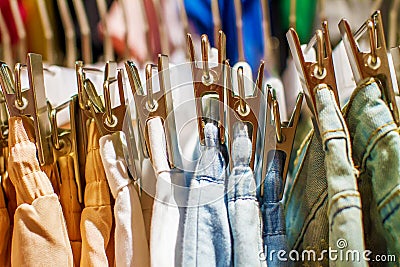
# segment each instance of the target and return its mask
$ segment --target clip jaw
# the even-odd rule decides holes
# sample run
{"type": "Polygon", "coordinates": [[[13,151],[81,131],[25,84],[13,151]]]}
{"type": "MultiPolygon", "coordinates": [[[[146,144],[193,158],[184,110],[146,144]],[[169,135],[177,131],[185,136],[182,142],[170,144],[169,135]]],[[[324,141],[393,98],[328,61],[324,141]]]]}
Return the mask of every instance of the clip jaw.
{"type": "Polygon", "coordinates": [[[316,117],[315,108],[315,90],[319,85],[324,84],[328,86],[332,90],[339,106],[339,100],[334,69],[333,63],[331,43],[330,44],[328,26],[325,20],[322,24],[322,30],[317,30],[307,47],[305,51],[309,50],[317,42],[317,62],[309,62],[305,61],[297,33],[293,28],[290,28],[286,35],[296,68],[300,78],[303,89],[306,95],[307,102],[310,109],[316,117]]]}
{"type": "MultiPolygon", "coordinates": [[[[285,186],[289,165],[289,163],[298,123],[300,116],[303,99],[303,93],[299,93],[296,102],[296,104],[291,117],[289,121],[281,123],[279,108],[279,104],[276,99],[272,94],[271,90],[268,90],[267,97],[266,121],[264,137],[263,164],[262,168],[261,197],[264,193],[264,182],[267,172],[267,162],[269,151],[282,151],[285,155],[285,161],[282,174],[283,184],[285,186]]],[[[280,199],[282,199],[283,193],[283,189],[280,193],[280,199]]]]}
{"type": "Polygon", "coordinates": [[[13,81],[10,69],[4,64],[1,65],[1,76],[0,80],[10,116],[29,116],[33,118],[39,162],[41,166],[53,163],[53,158],[51,146],[51,130],[50,123],[48,119],[48,113],[47,100],[45,91],[43,71],[42,57],[37,54],[29,53],[27,57],[27,63],[29,82],[29,88],[22,92],[21,83],[21,70],[24,66],[20,64],[16,64],[15,71],[15,85],[13,81]]]}
{"type": "Polygon", "coordinates": [[[350,63],[356,84],[358,85],[368,78],[376,78],[382,83],[381,88],[388,106],[397,125],[400,125],[399,113],[395,99],[395,97],[387,55],[386,45],[382,20],[380,11],[376,11],[359,29],[353,36],[350,26],[346,19],[342,19],[339,24],[339,28],[350,63]],[[356,41],[367,31],[369,32],[370,50],[369,54],[360,50],[356,41]]]}
{"type": "Polygon", "coordinates": [[[204,95],[218,95],[219,107],[218,127],[220,131],[220,136],[221,144],[225,144],[224,115],[224,98],[225,94],[224,79],[225,78],[224,71],[224,66],[226,58],[226,35],[221,31],[219,31],[218,54],[218,66],[209,69],[208,55],[209,57],[209,41],[207,35],[202,35],[201,41],[202,55],[202,68],[198,68],[195,61],[194,46],[190,34],[188,34],[187,42],[189,55],[192,65],[192,69],[194,93],[198,124],[198,128],[200,143],[204,145],[205,136],[204,135],[204,129],[206,117],[203,110],[202,102],[204,95]]]}
{"type": "MultiPolygon", "coordinates": [[[[237,71],[239,95],[235,95],[232,87],[231,68],[227,59],[225,63],[227,71],[227,82],[228,86],[227,95],[227,103],[229,108],[227,117],[230,136],[229,137],[229,147],[232,147],[233,141],[233,134],[235,125],[239,122],[251,125],[249,132],[251,132],[252,154],[250,161],[250,167],[254,170],[258,128],[259,128],[259,123],[258,123],[261,101],[263,97],[262,90],[264,71],[264,61],[261,61],[258,71],[258,75],[254,91],[253,96],[245,98],[245,84],[243,72],[243,67],[239,67],[237,71]]],[[[232,162],[232,157],[230,157],[230,168],[232,169],[233,165],[232,162]]]]}
{"type": "MultiPolygon", "coordinates": [[[[164,76],[160,74],[164,70],[166,65],[168,67],[168,57],[160,54],[158,57],[158,66],[154,64],[147,64],[145,69],[146,73],[146,89],[147,93],[145,96],[136,65],[131,61],[127,61],[125,65],[135,102],[138,117],[139,131],[139,136],[141,136],[143,153],[145,157],[151,157],[151,152],[149,148],[149,136],[147,124],[148,120],[156,117],[160,117],[163,123],[165,129],[169,126],[167,122],[168,113],[166,97],[167,89],[164,82],[164,76]],[[154,68],[159,72],[160,91],[154,93],[153,88],[152,79],[154,68]]],[[[167,144],[168,158],[170,166],[174,166],[174,162],[172,152],[170,140],[171,140],[168,130],[165,130],[166,133],[166,140],[167,144]]]]}

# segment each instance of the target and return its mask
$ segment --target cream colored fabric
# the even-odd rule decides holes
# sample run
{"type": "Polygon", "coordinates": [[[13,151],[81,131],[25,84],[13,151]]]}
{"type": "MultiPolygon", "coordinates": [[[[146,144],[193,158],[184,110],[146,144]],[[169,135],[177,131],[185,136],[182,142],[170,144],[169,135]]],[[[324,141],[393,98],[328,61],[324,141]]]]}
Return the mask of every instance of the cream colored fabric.
{"type": "Polygon", "coordinates": [[[99,133],[93,120],[90,124],[88,132],[88,152],[86,160],[85,174],[86,184],[84,196],[85,207],[82,212],[81,219],[81,233],[82,241],[81,266],[92,266],[96,267],[103,266],[114,266],[114,261],[113,254],[114,252],[112,232],[113,222],[110,199],[110,194],[106,178],[99,151],[99,133]],[[110,251],[109,255],[105,251],[110,251]]]}
{"type": "Polygon", "coordinates": [[[73,254],[74,260],[74,265],[79,267],[81,255],[81,242],[82,244],[80,229],[80,222],[82,210],[81,206],[78,200],[78,193],[77,186],[75,180],[73,160],[70,156],[67,155],[58,159],[59,173],[61,181],[60,188],[60,200],[66,222],[68,233],[69,238],[73,254]]]}
{"type": "Polygon", "coordinates": [[[12,232],[11,231],[10,220],[6,204],[6,202],[2,187],[0,185],[0,241],[1,239],[0,246],[0,266],[5,266],[3,267],[10,266],[11,264],[11,259],[10,242],[12,232]]]}
{"type": "Polygon", "coordinates": [[[54,192],[48,177],[40,169],[38,161],[36,157],[36,147],[34,141],[33,128],[30,119],[23,117],[12,117],[9,121],[9,143],[10,153],[8,165],[9,174],[16,190],[18,208],[15,213],[14,222],[14,230],[12,240],[11,262],[13,266],[73,266],[73,259],[65,222],[60,203],[57,196],[54,192]]]}
{"type": "Polygon", "coordinates": [[[115,244],[116,266],[120,267],[131,266],[139,266],[143,267],[150,266],[149,246],[147,241],[142,209],[138,194],[134,186],[133,180],[129,178],[127,165],[124,156],[124,146],[127,150],[125,136],[123,132],[117,132],[100,138],[100,152],[107,178],[112,194],[115,199],[114,213],[115,219],[115,244]]]}

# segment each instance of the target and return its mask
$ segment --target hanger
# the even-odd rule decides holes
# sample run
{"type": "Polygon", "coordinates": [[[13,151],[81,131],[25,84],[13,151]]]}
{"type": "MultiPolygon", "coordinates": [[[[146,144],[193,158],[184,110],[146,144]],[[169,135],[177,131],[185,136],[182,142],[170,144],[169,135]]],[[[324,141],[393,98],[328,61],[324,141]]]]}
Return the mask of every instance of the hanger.
{"type": "Polygon", "coordinates": [[[161,47],[161,54],[168,55],[169,53],[169,42],[167,26],[166,22],[163,19],[163,15],[161,11],[163,10],[162,3],[160,0],[150,0],[153,1],[153,2],[158,23],[158,28],[160,41],[161,47]]]}
{"type": "Polygon", "coordinates": [[[178,0],[178,7],[179,9],[181,22],[183,26],[185,36],[188,32],[189,34],[189,25],[188,18],[186,10],[184,3],[184,0],[178,0]]]}
{"type": "Polygon", "coordinates": [[[77,18],[79,26],[81,37],[81,48],[82,58],[84,62],[89,63],[93,62],[92,47],[91,32],[88,20],[82,0],[73,0],[73,4],[77,18]]]}
{"type": "Polygon", "coordinates": [[[237,31],[238,41],[237,39],[238,45],[238,61],[245,61],[244,44],[243,34],[243,30],[242,11],[241,0],[234,0],[235,12],[235,20],[237,31]]]}
{"type": "Polygon", "coordinates": [[[148,120],[156,117],[160,117],[163,123],[166,134],[167,149],[170,166],[175,166],[174,161],[174,155],[172,154],[171,137],[169,130],[169,126],[167,122],[167,117],[169,114],[169,110],[167,109],[166,88],[163,78],[159,74],[160,91],[154,92],[152,83],[153,71],[157,70],[159,73],[168,68],[167,61],[167,56],[159,55],[158,58],[158,65],[152,64],[147,64],[145,69],[146,77],[146,95],[144,92],[143,88],[136,65],[131,61],[127,61],[125,65],[135,102],[138,119],[138,129],[142,155],[147,158],[151,158],[151,151],[149,147],[149,136],[147,124],[148,120]]]}
{"type": "Polygon", "coordinates": [[[202,62],[202,68],[197,68],[196,63],[193,42],[189,33],[187,36],[187,41],[189,57],[191,61],[193,81],[194,93],[198,124],[198,130],[201,144],[204,145],[205,136],[204,135],[204,129],[206,116],[205,116],[202,105],[202,101],[204,96],[217,93],[219,102],[219,116],[218,127],[220,131],[220,138],[221,144],[225,144],[224,115],[224,99],[225,95],[224,78],[224,66],[226,58],[226,35],[221,31],[219,31],[218,44],[218,66],[211,68],[209,66],[208,57],[210,44],[207,35],[203,34],[201,38],[202,62]]]}
{"type": "Polygon", "coordinates": [[[39,162],[41,166],[54,163],[53,158],[50,139],[51,135],[51,130],[50,123],[48,119],[48,111],[46,95],[44,84],[43,69],[42,56],[37,54],[29,53],[27,57],[27,66],[18,63],[15,65],[15,83],[11,71],[5,63],[1,63],[0,70],[0,81],[3,93],[5,96],[8,110],[11,117],[16,116],[28,116],[33,118],[39,162]],[[29,88],[23,91],[21,87],[21,69],[27,67],[29,80],[29,88]]]}
{"type": "Polygon", "coordinates": [[[11,38],[5,21],[3,16],[1,12],[0,13],[0,32],[1,38],[2,56],[3,60],[5,60],[8,64],[12,65],[13,63],[13,56],[11,44],[11,38]]]}
{"type": "Polygon", "coordinates": [[[306,96],[307,103],[315,118],[316,117],[315,104],[315,93],[317,88],[322,85],[327,86],[333,91],[338,106],[340,107],[335,75],[334,70],[331,44],[329,38],[329,33],[327,21],[322,21],[322,29],[318,29],[313,37],[310,41],[305,50],[305,53],[316,44],[317,46],[317,58],[316,62],[309,62],[305,61],[303,52],[302,52],[299,39],[296,31],[292,28],[290,28],[286,35],[296,68],[304,91],[306,96]]]}
{"type": "MultiPolygon", "coordinates": [[[[92,105],[90,105],[90,108],[93,119],[94,118],[100,133],[103,136],[107,134],[111,134],[118,131],[122,131],[126,109],[126,101],[124,93],[124,76],[122,69],[117,69],[117,62],[108,62],[106,63],[103,87],[103,95],[105,106],[100,106],[95,103],[102,99],[97,99],[97,94],[95,90],[93,93],[88,92],[90,102],[93,99],[92,105]],[[110,88],[113,83],[117,83],[120,105],[116,107],[112,108],[110,88]]],[[[85,87],[86,90],[89,87],[85,87]]]]}
{"type": "MultiPolygon", "coordinates": [[[[226,61],[227,71],[227,78],[228,87],[227,94],[227,104],[229,108],[227,119],[228,129],[230,134],[229,141],[229,147],[232,148],[233,142],[233,134],[235,125],[239,122],[242,122],[248,126],[249,134],[251,133],[252,153],[250,161],[250,167],[254,170],[256,146],[257,142],[257,135],[259,128],[259,122],[258,124],[260,110],[261,100],[263,97],[262,91],[264,71],[264,62],[261,61],[258,71],[258,75],[253,96],[249,97],[245,97],[245,78],[242,66],[237,69],[238,87],[239,95],[235,95],[231,85],[231,69],[228,61],[226,61]]],[[[230,165],[232,170],[233,165],[232,161],[232,157],[230,157],[230,165]]]]}
{"type": "Polygon", "coordinates": [[[389,34],[388,38],[389,48],[392,48],[396,46],[397,44],[398,39],[397,34],[397,28],[398,14],[400,6],[400,0],[393,0],[392,4],[390,8],[389,17],[389,25],[388,30],[389,34]]]}
{"type": "Polygon", "coordinates": [[[211,8],[212,14],[213,24],[214,44],[219,38],[219,33],[222,29],[222,25],[220,13],[218,0],[211,0],[211,8]]]}
{"type": "Polygon", "coordinates": [[[290,28],[296,29],[297,19],[297,13],[296,15],[297,8],[297,4],[296,0],[290,0],[290,7],[289,20],[289,24],[290,28]]]}
{"type": "Polygon", "coordinates": [[[265,0],[260,0],[261,4],[262,16],[263,40],[264,46],[264,57],[267,63],[266,65],[266,69],[267,69],[269,73],[273,73],[276,68],[276,64],[274,56],[272,50],[272,46],[273,46],[271,30],[270,19],[270,15],[269,2],[265,0]]]}
{"type": "MultiPolygon", "coordinates": [[[[264,182],[267,172],[267,162],[269,151],[282,151],[285,155],[285,161],[282,174],[283,184],[285,186],[289,163],[298,123],[300,116],[303,99],[303,93],[299,92],[296,102],[296,104],[290,119],[288,122],[281,122],[279,108],[279,104],[272,92],[272,88],[270,87],[267,93],[266,123],[265,128],[264,138],[263,161],[262,169],[261,196],[264,196],[264,182]]],[[[280,193],[280,199],[282,199],[283,189],[280,193]]]]}
{"type": "Polygon", "coordinates": [[[54,33],[52,28],[51,25],[49,14],[47,9],[46,2],[43,0],[35,0],[37,1],[39,16],[41,17],[39,18],[43,27],[45,40],[46,44],[46,62],[49,64],[54,64],[56,60],[54,42],[54,33]]]}
{"type": "Polygon", "coordinates": [[[51,138],[54,158],[55,162],[58,162],[64,158],[68,156],[72,158],[74,176],[77,187],[77,191],[78,199],[79,203],[83,203],[83,187],[81,181],[81,176],[79,162],[78,139],[78,133],[76,129],[77,125],[76,117],[79,108],[78,97],[74,95],[71,99],[57,107],[53,108],[48,101],[49,113],[49,117],[51,125],[52,132],[52,136],[51,138]],[[57,113],[65,109],[69,107],[70,119],[70,129],[59,129],[57,122],[57,113]]]}
{"type": "Polygon", "coordinates": [[[386,45],[384,32],[381,15],[380,11],[376,11],[353,35],[349,23],[344,19],[341,20],[339,24],[339,28],[350,63],[355,81],[357,85],[361,84],[366,78],[374,78],[377,82],[378,80],[386,102],[392,114],[393,118],[397,125],[400,125],[399,113],[396,102],[387,55],[386,45]],[[361,51],[356,41],[367,32],[369,32],[370,52],[365,52],[361,51]]]}
{"type": "Polygon", "coordinates": [[[64,64],[68,67],[71,68],[73,67],[77,58],[76,43],[76,37],[75,30],[71,14],[67,1],[63,0],[57,0],[57,3],[61,19],[65,34],[65,39],[66,47],[64,64]]]}
{"type": "Polygon", "coordinates": [[[10,6],[12,14],[16,27],[18,38],[17,50],[18,60],[20,61],[25,59],[27,52],[27,47],[26,32],[23,20],[19,9],[18,0],[10,0],[10,6]]]}
{"type": "Polygon", "coordinates": [[[106,22],[107,8],[107,4],[105,0],[96,0],[97,6],[99,12],[100,22],[102,26],[103,30],[103,38],[104,60],[107,61],[114,61],[114,52],[110,34],[109,33],[108,27],[106,22]]]}

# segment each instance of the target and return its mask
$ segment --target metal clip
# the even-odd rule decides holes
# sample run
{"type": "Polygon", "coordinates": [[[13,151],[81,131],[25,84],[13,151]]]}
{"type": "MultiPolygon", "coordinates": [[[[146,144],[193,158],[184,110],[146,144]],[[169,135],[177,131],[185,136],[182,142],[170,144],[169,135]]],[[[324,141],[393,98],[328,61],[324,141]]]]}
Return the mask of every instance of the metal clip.
{"type": "Polygon", "coordinates": [[[340,20],[339,27],[353,73],[356,84],[359,85],[365,79],[373,77],[380,81],[380,85],[386,102],[392,114],[393,118],[397,125],[400,125],[399,113],[395,99],[395,97],[387,55],[387,52],[383,25],[380,11],[376,11],[353,35],[349,23],[344,19],[340,20]],[[360,51],[357,41],[367,30],[369,34],[370,52],[364,52],[360,51]]]}
{"type": "Polygon", "coordinates": [[[73,171],[78,193],[78,199],[79,203],[83,203],[83,189],[80,177],[79,164],[79,157],[76,125],[77,127],[76,114],[79,108],[78,104],[78,100],[77,96],[73,96],[70,100],[59,106],[53,109],[48,102],[50,112],[49,116],[51,124],[52,131],[52,135],[53,151],[55,162],[57,162],[68,156],[72,158],[73,166],[73,171]],[[70,116],[70,129],[59,129],[57,122],[57,113],[66,108],[69,108],[70,116]]]}
{"type": "Polygon", "coordinates": [[[105,106],[103,106],[102,100],[97,94],[92,83],[88,80],[85,81],[85,88],[91,102],[90,108],[92,116],[95,120],[101,135],[111,134],[117,131],[122,131],[122,129],[126,108],[126,101],[124,93],[123,69],[117,69],[117,62],[106,62],[105,73],[103,88],[103,94],[105,106]],[[117,81],[117,83],[120,101],[120,105],[118,107],[112,108],[110,90],[110,86],[117,81]]]}
{"type": "MultiPolygon", "coordinates": [[[[229,146],[231,149],[233,142],[233,133],[235,125],[239,122],[242,122],[248,126],[249,134],[251,136],[252,148],[252,154],[250,162],[250,166],[254,171],[255,156],[259,123],[258,124],[261,101],[263,97],[262,90],[264,71],[264,61],[261,61],[258,71],[258,75],[254,91],[253,96],[245,98],[245,78],[243,74],[243,67],[239,67],[237,71],[239,95],[235,95],[231,84],[232,80],[231,75],[231,68],[229,67],[229,63],[226,59],[227,73],[227,82],[228,86],[227,98],[227,102],[229,109],[227,118],[228,122],[228,130],[230,134],[229,139],[229,146]]],[[[232,161],[232,157],[230,157],[230,166],[233,167],[232,161]]]]}
{"type": "Polygon", "coordinates": [[[201,144],[204,145],[204,128],[206,116],[204,114],[202,104],[202,100],[205,95],[218,95],[219,105],[219,117],[218,126],[220,130],[220,139],[222,144],[225,143],[224,116],[224,96],[225,92],[224,81],[225,76],[224,73],[224,66],[226,58],[226,35],[221,31],[219,31],[218,54],[218,66],[213,68],[209,68],[208,56],[209,52],[209,46],[210,46],[207,35],[202,35],[201,41],[202,53],[202,69],[196,66],[193,42],[189,33],[187,40],[189,57],[191,60],[192,66],[193,84],[197,115],[198,123],[198,130],[201,144]]]}
{"type": "Polygon", "coordinates": [[[315,106],[315,93],[314,91],[317,86],[321,84],[325,84],[332,90],[339,106],[339,99],[336,82],[333,63],[332,50],[329,38],[329,32],[327,23],[325,20],[322,24],[322,30],[317,30],[316,33],[310,41],[305,51],[307,51],[317,43],[317,62],[306,62],[302,51],[297,33],[292,27],[287,33],[287,37],[289,45],[298,74],[300,78],[303,89],[306,95],[307,102],[310,109],[316,117],[315,106]]]}
{"type": "MultiPolygon", "coordinates": [[[[264,182],[267,172],[267,161],[270,151],[282,151],[285,155],[285,164],[284,162],[282,177],[283,181],[283,185],[285,185],[289,164],[291,154],[300,115],[303,98],[303,93],[299,93],[296,102],[296,104],[289,122],[281,122],[279,108],[279,104],[269,88],[267,95],[266,123],[265,127],[264,140],[263,158],[261,192],[262,197],[264,193],[264,182]]],[[[284,191],[280,192],[280,199],[281,199],[284,191]]]]}
{"type": "Polygon", "coordinates": [[[15,85],[13,81],[11,71],[5,63],[1,64],[0,76],[0,80],[10,116],[29,116],[33,118],[34,123],[39,162],[42,166],[53,163],[53,158],[51,146],[51,130],[50,123],[48,119],[48,112],[47,101],[44,83],[42,58],[41,55],[29,53],[27,57],[27,63],[29,82],[29,88],[22,92],[21,83],[21,71],[22,65],[18,63],[15,68],[15,85]]]}
{"type": "MultiPolygon", "coordinates": [[[[158,55],[158,66],[153,64],[147,64],[145,69],[146,73],[146,96],[144,93],[137,68],[132,61],[127,61],[125,65],[135,102],[138,116],[139,130],[139,134],[141,137],[143,154],[147,157],[151,157],[151,152],[149,148],[149,135],[147,125],[148,120],[157,117],[161,117],[165,130],[167,127],[166,122],[168,114],[165,87],[164,82],[161,75],[159,75],[160,91],[156,92],[153,91],[152,79],[153,75],[153,70],[156,69],[160,72],[164,69],[166,64],[165,60],[166,56],[158,55]]],[[[174,166],[170,138],[169,132],[167,129],[166,132],[168,159],[171,166],[174,166]]]]}

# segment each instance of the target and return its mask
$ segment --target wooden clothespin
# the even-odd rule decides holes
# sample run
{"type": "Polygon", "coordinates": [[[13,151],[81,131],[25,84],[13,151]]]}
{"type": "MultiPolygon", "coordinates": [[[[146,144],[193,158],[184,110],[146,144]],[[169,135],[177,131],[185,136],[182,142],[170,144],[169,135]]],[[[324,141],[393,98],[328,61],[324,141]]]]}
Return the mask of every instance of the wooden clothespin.
{"type": "Polygon", "coordinates": [[[144,92],[142,83],[140,79],[137,67],[132,61],[127,61],[125,64],[137,111],[139,136],[142,150],[140,149],[144,156],[144,157],[151,158],[151,152],[149,148],[149,136],[147,122],[151,119],[157,117],[161,118],[165,130],[166,136],[168,158],[171,168],[175,165],[173,151],[171,143],[171,135],[169,131],[170,126],[167,122],[167,116],[169,116],[169,112],[167,102],[166,90],[165,81],[161,73],[168,67],[168,57],[164,55],[158,55],[158,65],[152,64],[147,64],[145,69],[146,75],[146,95],[144,92]],[[160,72],[158,76],[160,85],[160,89],[158,92],[154,92],[152,82],[154,69],[160,72]]]}
{"type": "Polygon", "coordinates": [[[41,55],[29,53],[27,57],[27,66],[17,63],[15,67],[15,83],[11,71],[7,65],[2,63],[0,67],[0,81],[3,93],[5,97],[10,116],[28,116],[33,119],[36,139],[36,145],[38,152],[38,156],[40,165],[46,165],[54,163],[53,159],[51,139],[51,129],[50,122],[48,118],[48,109],[44,82],[42,57],[41,55]],[[21,87],[21,70],[23,67],[27,67],[29,80],[29,88],[23,91],[21,87]]]}
{"type": "MultiPolygon", "coordinates": [[[[279,104],[272,92],[272,88],[268,89],[267,96],[266,121],[264,137],[263,162],[262,168],[261,197],[264,193],[264,182],[267,172],[267,162],[268,156],[271,151],[282,151],[285,155],[284,164],[282,173],[283,185],[285,185],[291,154],[301,110],[303,99],[303,93],[299,93],[294,110],[290,119],[288,122],[281,122],[279,108],[279,104]]],[[[279,193],[282,200],[283,191],[279,193]]]]}
{"type": "MultiPolygon", "coordinates": [[[[238,87],[238,95],[235,95],[231,84],[232,83],[231,72],[228,61],[226,61],[227,71],[227,90],[227,104],[229,108],[227,115],[228,130],[230,134],[228,139],[229,141],[229,147],[231,148],[234,140],[233,139],[234,127],[238,122],[242,122],[248,126],[249,134],[252,144],[252,154],[250,162],[250,167],[254,170],[256,146],[257,142],[257,134],[259,130],[259,119],[261,102],[264,96],[262,93],[264,70],[264,62],[262,61],[258,70],[258,75],[253,96],[249,97],[245,97],[245,79],[242,66],[237,69],[238,87]]],[[[230,166],[233,167],[232,161],[232,157],[230,157],[230,166]]],[[[253,81],[251,81],[252,85],[253,81]]]]}
{"type": "MultiPolygon", "coordinates": [[[[80,165],[79,156],[86,156],[84,155],[79,155],[78,144],[78,134],[77,127],[79,127],[76,120],[77,116],[77,112],[79,112],[79,105],[77,96],[73,96],[71,99],[57,107],[53,108],[48,102],[49,108],[49,116],[51,124],[52,132],[52,144],[54,159],[56,163],[66,157],[71,157],[73,164],[73,170],[75,181],[77,186],[77,190],[78,198],[79,203],[83,203],[83,188],[81,180],[80,165]],[[57,117],[57,113],[67,108],[69,108],[70,122],[70,129],[62,129],[58,128],[57,117]]],[[[62,176],[61,181],[62,183],[62,176]]]]}
{"type": "Polygon", "coordinates": [[[310,62],[305,61],[304,57],[296,31],[292,27],[287,33],[287,37],[289,45],[293,58],[306,98],[308,105],[314,116],[316,116],[315,107],[315,91],[320,85],[327,86],[333,91],[338,105],[339,107],[339,99],[336,82],[334,70],[331,43],[330,43],[328,26],[325,20],[322,24],[322,29],[318,29],[306,48],[306,51],[316,44],[317,44],[317,62],[308,61],[310,62]]]}
{"type": "Polygon", "coordinates": [[[399,111],[398,110],[395,98],[394,89],[391,78],[391,72],[389,67],[384,30],[380,11],[376,11],[353,35],[349,23],[344,19],[340,20],[339,27],[347,54],[349,59],[355,81],[357,85],[361,84],[365,79],[372,78],[379,84],[385,100],[392,114],[393,118],[397,125],[400,125],[399,111]],[[364,52],[360,50],[357,41],[358,39],[367,32],[369,33],[370,52],[364,52]]]}
{"type": "Polygon", "coordinates": [[[201,39],[202,59],[202,68],[199,68],[196,64],[193,42],[189,33],[187,36],[188,51],[192,66],[192,71],[194,92],[198,124],[198,130],[201,144],[204,145],[205,138],[204,133],[205,120],[207,119],[203,110],[202,101],[204,96],[209,95],[218,95],[219,109],[218,127],[220,131],[220,138],[221,144],[225,144],[224,115],[225,79],[224,68],[226,57],[226,39],[225,34],[221,31],[219,31],[218,54],[218,66],[211,68],[209,66],[209,60],[208,60],[210,44],[207,35],[202,35],[201,39]]]}

